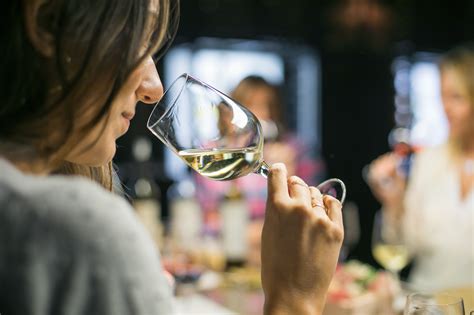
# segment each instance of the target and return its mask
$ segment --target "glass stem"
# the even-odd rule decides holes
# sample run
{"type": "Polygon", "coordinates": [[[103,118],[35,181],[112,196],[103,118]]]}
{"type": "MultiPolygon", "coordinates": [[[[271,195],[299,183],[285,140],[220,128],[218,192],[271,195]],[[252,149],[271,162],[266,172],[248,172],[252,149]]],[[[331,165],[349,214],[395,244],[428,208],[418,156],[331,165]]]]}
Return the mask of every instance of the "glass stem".
{"type": "Polygon", "coordinates": [[[399,271],[389,270],[389,271],[391,274],[394,280],[394,282],[395,280],[398,286],[400,283],[400,278],[399,271]]]}
{"type": "Polygon", "coordinates": [[[264,161],[262,161],[261,165],[259,167],[255,172],[256,173],[264,177],[264,178],[268,178],[269,171],[269,167],[267,163],[264,161]]]}

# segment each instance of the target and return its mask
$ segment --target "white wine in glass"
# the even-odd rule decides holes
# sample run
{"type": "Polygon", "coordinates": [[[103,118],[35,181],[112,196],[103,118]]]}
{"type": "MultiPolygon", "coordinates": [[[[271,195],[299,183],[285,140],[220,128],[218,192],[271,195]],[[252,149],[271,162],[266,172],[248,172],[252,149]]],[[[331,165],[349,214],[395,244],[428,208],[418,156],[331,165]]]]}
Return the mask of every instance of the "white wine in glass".
{"type": "Polygon", "coordinates": [[[186,161],[186,163],[198,173],[211,179],[218,180],[229,180],[250,174],[257,168],[262,158],[262,150],[257,147],[249,147],[241,149],[213,149],[209,150],[193,149],[183,150],[178,152],[179,157],[186,161]]]}
{"type": "MultiPolygon", "coordinates": [[[[200,174],[214,180],[230,180],[253,173],[267,177],[270,169],[263,159],[263,144],[264,138],[261,125],[257,118],[243,106],[228,96],[209,85],[187,74],[182,74],[171,85],[164,94],[162,98],[155,106],[148,120],[147,128],[178,156],[192,168],[200,174]]],[[[346,189],[344,183],[338,179],[329,179],[318,185],[318,189],[324,194],[331,195],[344,204],[346,189]]]]}
{"type": "Polygon", "coordinates": [[[398,274],[403,268],[407,266],[410,260],[409,252],[406,246],[399,237],[393,235],[390,237],[384,233],[383,222],[383,212],[381,211],[375,214],[373,229],[372,240],[372,253],[376,261],[386,269],[392,273],[398,280],[398,274]]]}
{"type": "Polygon", "coordinates": [[[374,245],[373,249],[373,253],[374,257],[378,263],[382,265],[385,269],[394,272],[398,272],[408,265],[409,259],[409,254],[406,246],[402,245],[390,244],[379,243],[374,245]]]}

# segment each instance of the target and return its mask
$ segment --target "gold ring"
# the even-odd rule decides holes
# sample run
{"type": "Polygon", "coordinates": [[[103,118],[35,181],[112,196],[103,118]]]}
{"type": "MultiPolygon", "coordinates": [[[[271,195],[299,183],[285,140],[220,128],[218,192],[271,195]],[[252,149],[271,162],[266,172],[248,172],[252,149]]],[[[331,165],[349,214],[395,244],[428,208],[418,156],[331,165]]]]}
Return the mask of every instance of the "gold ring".
{"type": "Polygon", "coordinates": [[[314,208],[318,207],[322,209],[327,213],[328,213],[328,212],[325,206],[324,205],[319,203],[315,201],[312,201],[312,205],[311,203],[312,208],[314,208]]]}
{"type": "Polygon", "coordinates": [[[311,204],[313,208],[316,207],[320,207],[325,208],[324,205],[314,200],[313,200],[311,204]]]}

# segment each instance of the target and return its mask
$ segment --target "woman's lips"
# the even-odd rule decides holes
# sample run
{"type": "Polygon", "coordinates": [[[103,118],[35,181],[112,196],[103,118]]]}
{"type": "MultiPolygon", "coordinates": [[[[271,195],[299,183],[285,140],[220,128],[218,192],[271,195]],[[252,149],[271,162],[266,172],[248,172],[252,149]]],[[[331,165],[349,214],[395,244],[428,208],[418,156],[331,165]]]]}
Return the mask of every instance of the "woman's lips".
{"type": "Polygon", "coordinates": [[[123,117],[128,120],[130,120],[128,121],[132,120],[135,115],[135,114],[136,113],[132,112],[124,111],[126,112],[122,112],[122,117],[123,117]]]}
{"type": "Polygon", "coordinates": [[[124,132],[122,133],[126,133],[128,131],[130,124],[130,122],[133,118],[135,114],[134,112],[122,112],[122,114],[121,114],[123,118],[124,124],[124,132]]]}

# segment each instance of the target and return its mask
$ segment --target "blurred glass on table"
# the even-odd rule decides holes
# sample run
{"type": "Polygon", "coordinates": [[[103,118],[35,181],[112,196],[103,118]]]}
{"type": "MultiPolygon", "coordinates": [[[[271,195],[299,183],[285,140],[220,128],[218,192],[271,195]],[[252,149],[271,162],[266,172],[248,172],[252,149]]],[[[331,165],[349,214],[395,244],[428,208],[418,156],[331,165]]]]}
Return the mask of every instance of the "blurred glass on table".
{"type": "Polygon", "coordinates": [[[390,231],[384,230],[382,225],[383,223],[383,212],[378,212],[375,216],[373,229],[372,244],[372,249],[373,255],[377,262],[394,275],[398,280],[398,274],[409,262],[409,253],[407,248],[401,240],[387,235],[390,231]]]}
{"type": "Polygon", "coordinates": [[[445,294],[433,294],[419,293],[415,293],[408,296],[404,313],[404,315],[464,315],[464,304],[462,298],[449,295],[445,294]]]}

